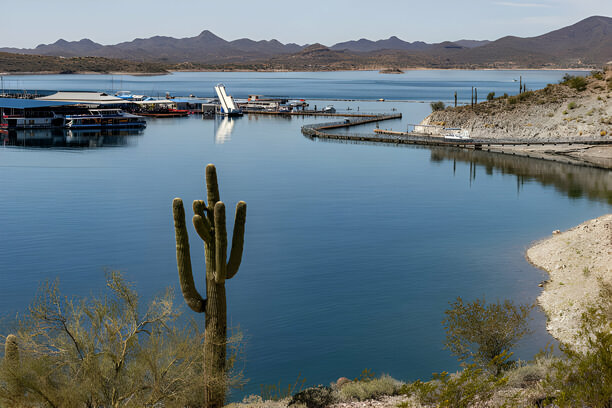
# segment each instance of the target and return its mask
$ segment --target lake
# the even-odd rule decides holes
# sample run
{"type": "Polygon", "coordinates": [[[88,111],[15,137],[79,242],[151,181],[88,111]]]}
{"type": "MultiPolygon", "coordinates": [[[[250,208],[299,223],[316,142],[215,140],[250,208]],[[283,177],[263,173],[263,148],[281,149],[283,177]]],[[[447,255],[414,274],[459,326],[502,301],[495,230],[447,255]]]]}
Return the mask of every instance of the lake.
{"type": "MultiPolygon", "coordinates": [[[[365,368],[403,380],[427,379],[434,372],[454,370],[459,366],[442,344],[444,311],[458,295],[467,300],[485,296],[487,300],[507,299],[532,303],[541,291],[537,284],[548,277],[525,261],[524,252],[531,242],[611,211],[612,172],[484,152],[452,149],[313,141],[301,135],[300,126],[334,118],[247,116],[235,119],[204,119],[195,115],[187,118],[149,119],[145,131],[85,134],[52,131],[11,134],[0,149],[0,309],[6,318],[26,309],[41,282],[58,278],[63,293],[80,297],[101,291],[105,270],[120,269],[146,300],[170,286],[176,289],[178,305],[183,303],[178,287],[171,199],[181,196],[186,203],[205,197],[204,170],[207,163],[216,163],[222,199],[231,210],[240,199],[248,204],[243,264],[235,278],[227,282],[229,326],[239,326],[247,338],[244,365],[249,384],[232,398],[260,391],[260,384],[293,383],[299,374],[308,385],[327,384],[341,376],[356,377],[365,368]]],[[[483,99],[488,92],[516,94],[520,76],[532,90],[560,80],[564,71],[438,71],[428,70],[388,76],[372,72],[294,73],[182,73],[164,76],[73,75],[4,77],[4,86],[13,89],[116,91],[122,89],[138,93],[213,96],[213,86],[221,81],[236,98],[254,94],[307,98],[311,106],[332,104],[339,110],[370,112],[402,112],[403,119],[381,123],[382,128],[404,129],[428,116],[430,101],[451,101],[456,90],[462,103],[469,102],[472,85],[483,99]]],[[[533,334],[519,345],[516,356],[526,360],[554,339],[545,332],[545,318],[539,310],[534,313],[533,334]]],[[[203,252],[192,225],[189,229],[195,278],[203,293],[203,252]]],[[[201,319],[197,316],[185,308],[185,315],[201,319]]],[[[229,231],[234,217],[228,216],[229,231]]]]}

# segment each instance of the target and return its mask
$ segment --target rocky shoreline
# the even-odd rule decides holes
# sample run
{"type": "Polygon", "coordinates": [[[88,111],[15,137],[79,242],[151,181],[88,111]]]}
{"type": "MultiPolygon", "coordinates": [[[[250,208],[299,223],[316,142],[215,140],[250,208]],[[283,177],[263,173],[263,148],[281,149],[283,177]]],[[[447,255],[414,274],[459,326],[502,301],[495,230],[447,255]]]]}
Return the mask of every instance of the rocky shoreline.
{"type": "Polygon", "coordinates": [[[531,246],[526,253],[527,260],[535,266],[548,272],[551,279],[544,283],[544,290],[538,298],[538,302],[548,316],[547,328],[551,335],[563,343],[584,347],[578,334],[580,327],[582,314],[597,300],[599,289],[599,280],[612,283],[612,214],[608,214],[588,221],[565,232],[554,231],[552,236],[531,246]]]}
{"type": "Polygon", "coordinates": [[[513,96],[503,96],[473,105],[453,107],[434,112],[422,121],[420,125],[436,125],[441,133],[444,127],[468,129],[473,139],[516,141],[537,143],[542,142],[569,141],[575,143],[571,145],[535,145],[495,147],[487,148],[493,151],[605,168],[612,169],[612,69],[608,68],[605,73],[587,77],[584,89],[566,84],[549,85],[545,88],[537,91],[529,91],[513,96]],[[593,145],[588,141],[602,141],[611,144],[593,145]]]}

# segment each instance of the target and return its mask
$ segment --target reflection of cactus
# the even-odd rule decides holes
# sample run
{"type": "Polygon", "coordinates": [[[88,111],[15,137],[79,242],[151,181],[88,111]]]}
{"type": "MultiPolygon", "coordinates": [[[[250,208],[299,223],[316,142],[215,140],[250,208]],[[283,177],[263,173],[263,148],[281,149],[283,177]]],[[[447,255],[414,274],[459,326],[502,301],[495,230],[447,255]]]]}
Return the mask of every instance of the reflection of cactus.
{"type": "Polygon", "coordinates": [[[220,200],[215,165],[209,164],[206,168],[207,202],[197,200],[193,202],[193,223],[197,233],[204,240],[206,272],[206,299],[202,298],[195,286],[193,278],[183,203],[180,198],[173,199],[173,210],[175,229],[178,273],[182,292],[185,300],[189,307],[196,312],[205,314],[205,333],[204,354],[205,396],[206,406],[212,408],[221,407],[225,399],[225,382],[226,338],[227,334],[225,280],[234,277],[240,266],[243,249],[246,214],[246,203],[241,201],[237,204],[230,256],[227,264],[227,237],[225,221],[225,205],[220,200]]]}
{"type": "Polygon", "coordinates": [[[6,337],[5,348],[5,361],[10,364],[14,364],[18,363],[19,359],[19,354],[17,338],[15,335],[11,334],[6,337]]]}

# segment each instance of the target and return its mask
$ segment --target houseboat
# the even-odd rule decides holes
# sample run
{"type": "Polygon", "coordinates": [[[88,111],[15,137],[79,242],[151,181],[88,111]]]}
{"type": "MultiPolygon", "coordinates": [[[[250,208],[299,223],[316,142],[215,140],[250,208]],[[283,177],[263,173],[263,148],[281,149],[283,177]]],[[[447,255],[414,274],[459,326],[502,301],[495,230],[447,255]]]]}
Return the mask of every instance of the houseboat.
{"type": "Polygon", "coordinates": [[[66,127],[71,129],[86,128],[141,128],[146,126],[146,122],[143,117],[124,112],[120,109],[90,109],[88,114],[66,115],[66,127]]]}
{"type": "Polygon", "coordinates": [[[4,114],[2,117],[2,123],[0,126],[13,129],[36,129],[59,128],[64,127],[64,119],[63,115],[59,115],[51,111],[35,111],[31,112],[27,111],[22,111],[18,114],[4,114]]]}

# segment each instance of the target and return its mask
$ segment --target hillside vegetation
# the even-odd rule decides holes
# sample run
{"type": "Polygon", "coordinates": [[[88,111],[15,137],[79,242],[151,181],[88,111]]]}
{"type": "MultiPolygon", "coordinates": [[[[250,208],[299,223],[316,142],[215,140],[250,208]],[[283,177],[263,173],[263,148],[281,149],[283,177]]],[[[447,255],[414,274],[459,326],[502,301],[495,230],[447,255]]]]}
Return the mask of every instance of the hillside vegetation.
{"type": "Polygon", "coordinates": [[[75,73],[90,72],[103,73],[118,72],[141,73],[167,73],[166,66],[158,63],[144,62],[138,62],[98,57],[73,57],[67,58],[52,56],[30,55],[0,52],[0,73],[75,73]]]}
{"type": "MultiPolygon", "coordinates": [[[[497,97],[491,95],[490,100],[471,105],[452,107],[433,112],[421,124],[440,125],[446,127],[460,127],[469,130],[472,138],[479,139],[499,139],[532,141],[563,140],[583,141],[600,139],[609,136],[612,132],[612,71],[608,70],[606,74],[599,72],[585,78],[567,76],[560,84],[550,84],[543,89],[523,92],[512,96],[504,95],[497,97]]],[[[485,94],[486,90],[479,90],[478,94],[485,94]]]]}

